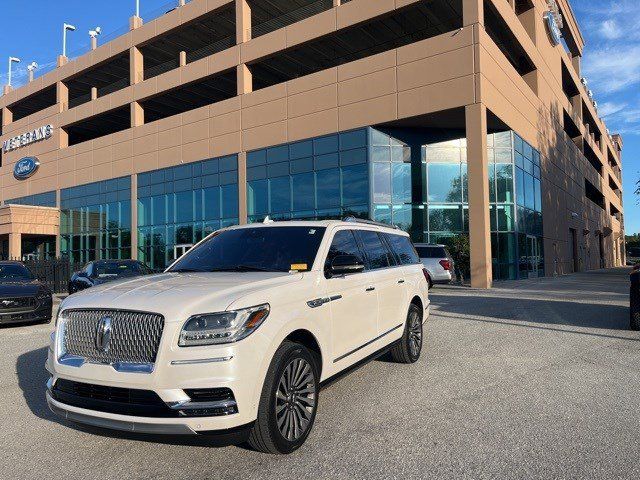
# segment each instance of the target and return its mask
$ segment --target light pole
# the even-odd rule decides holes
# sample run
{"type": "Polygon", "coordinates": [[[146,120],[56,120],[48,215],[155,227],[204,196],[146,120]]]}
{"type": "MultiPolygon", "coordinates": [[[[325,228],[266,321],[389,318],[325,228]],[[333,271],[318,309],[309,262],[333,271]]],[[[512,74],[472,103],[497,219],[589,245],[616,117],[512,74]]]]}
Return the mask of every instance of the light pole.
{"type": "Polygon", "coordinates": [[[38,68],[38,64],[35,61],[31,63],[31,64],[27,66],[27,70],[29,71],[29,82],[32,82],[34,78],[34,71],[38,68]]]}
{"type": "Polygon", "coordinates": [[[67,31],[75,31],[76,27],[72,25],[65,23],[64,22],[63,29],[63,51],[62,53],[63,57],[66,57],[66,39],[67,31]]]}
{"type": "Polygon", "coordinates": [[[15,63],[20,63],[20,59],[16,57],[9,57],[8,79],[8,81],[7,85],[11,87],[12,71],[12,64],[15,63]]]}
{"type": "Polygon", "coordinates": [[[140,17],[140,4],[139,0],[136,0],[136,17],[140,17]]]}

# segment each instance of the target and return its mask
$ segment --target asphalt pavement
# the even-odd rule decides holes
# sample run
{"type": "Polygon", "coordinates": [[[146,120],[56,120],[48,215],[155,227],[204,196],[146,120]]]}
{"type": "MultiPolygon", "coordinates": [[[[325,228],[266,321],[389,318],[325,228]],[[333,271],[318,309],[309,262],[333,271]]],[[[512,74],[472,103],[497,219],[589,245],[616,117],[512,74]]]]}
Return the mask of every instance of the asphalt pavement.
{"type": "Polygon", "coordinates": [[[52,325],[0,327],[0,478],[13,479],[207,479],[456,478],[490,478],[521,479],[547,478],[640,479],[640,333],[628,331],[628,269],[616,269],[562,277],[503,283],[489,292],[449,286],[432,290],[432,314],[425,328],[426,340],[422,359],[413,366],[399,365],[380,360],[371,361],[322,389],[315,429],[302,449],[289,456],[264,455],[241,447],[213,447],[207,439],[145,436],[79,427],[58,419],[47,408],[43,393],[48,375],[43,366],[52,325]]]}

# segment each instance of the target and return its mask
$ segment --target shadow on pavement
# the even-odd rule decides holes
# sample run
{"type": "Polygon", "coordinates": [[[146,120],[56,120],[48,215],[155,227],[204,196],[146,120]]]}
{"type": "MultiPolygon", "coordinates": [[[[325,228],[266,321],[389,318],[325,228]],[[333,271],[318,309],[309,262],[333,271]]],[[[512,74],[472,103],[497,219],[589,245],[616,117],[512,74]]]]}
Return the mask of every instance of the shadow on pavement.
{"type": "MultiPolygon", "coordinates": [[[[609,330],[629,330],[629,307],[617,305],[587,303],[572,301],[567,301],[532,299],[525,299],[483,296],[470,296],[438,294],[432,296],[432,315],[491,323],[506,323],[527,327],[552,329],[553,326],[562,326],[609,330]],[[539,324],[539,326],[526,325],[521,322],[539,324]]],[[[629,338],[610,335],[575,331],[579,333],[639,341],[640,338],[629,338]]]]}

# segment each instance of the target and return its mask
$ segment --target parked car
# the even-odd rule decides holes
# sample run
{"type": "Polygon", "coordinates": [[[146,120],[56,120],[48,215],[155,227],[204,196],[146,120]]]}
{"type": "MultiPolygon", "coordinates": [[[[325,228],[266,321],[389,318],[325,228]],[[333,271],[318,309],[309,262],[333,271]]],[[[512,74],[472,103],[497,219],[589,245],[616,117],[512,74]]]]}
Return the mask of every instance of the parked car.
{"type": "Polygon", "coordinates": [[[640,264],[640,247],[630,247],[627,251],[627,255],[626,257],[627,261],[627,265],[634,266],[640,264]]]}
{"type": "Polygon", "coordinates": [[[634,268],[630,276],[631,280],[630,293],[630,328],[633,330],[640,330],[640,268],[634,268]]]}
{"type": "Polygon", "coordinates": [[[154,272],[143,263],[135,260],[96,260],[88,263],[83,270],[73,274],[68,285],[68,293],[72,294],[81,290],[116,280],[120,280],[150,274],[154,272]]]}
{"type": "MultiPolygon", "coordinates": [[[[257,450],[273,453],[290,453],[302,445],[314,425],[321,382],[380,352],[388,352],[394,361],[409,364],[419,360],[423,343],[423,324],[430,311],[425,271],[407,234],[387,226],[355,221],[277,222],[230,227],[211,234],[170,266],[165,273],[99,286],[68,297],[61,304],[46,368],[51,374],[46,395],[51,411],[75,422],[116,429],[157,434],[230,434],[236,442],[247,441],[257,450]]],[[[393,393],[411,395],[412,385],[406,391],[393,393]]]]}
{"type": "Polygon", "coordinates": [[[0,324],[6,324],[35,322],[50,323],[52,315],[52,292],[46,285],[37,280],[25,265],[16,261],[0,261],[0,324]]]}
{"type": "Polygon", "coordinates": [[[429,289],[435,284],[449,284],[454,278],[454,262],[448,250],[445,245],[433,244],[416,244],[415,246],[421,261],[428,272],[429,289]]]}

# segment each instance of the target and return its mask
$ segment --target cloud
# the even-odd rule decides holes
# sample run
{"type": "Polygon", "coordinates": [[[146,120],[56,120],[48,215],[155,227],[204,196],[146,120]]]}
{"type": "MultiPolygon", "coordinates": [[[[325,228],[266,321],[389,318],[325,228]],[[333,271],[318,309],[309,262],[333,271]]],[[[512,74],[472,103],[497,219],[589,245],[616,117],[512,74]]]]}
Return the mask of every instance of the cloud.
{"type": "Polygon", "coordinates": [[[598,32],[603,38],[610,40],[617,40],[623,36],[623,32],[616,21],[612,18],[601,23],[598,32]]]}
{"type": "Polygon", "coordinates": [[[592,86],[600,92],[606,94],[610,94],[615,93],[635,85],[640,84],[640,44],[629,44],[631,45],[608,46],[592,51],[583,58],[583,67],[585,74],[592,86]]]}
{"type": "Polygon", "coordinates": [[[605,118],[609,116],[614,115],[620,112],[625,109],[628,105],[627,103],[623,103],[605,102],[599,106],[599,112],[601,117],[605,118]]]}

